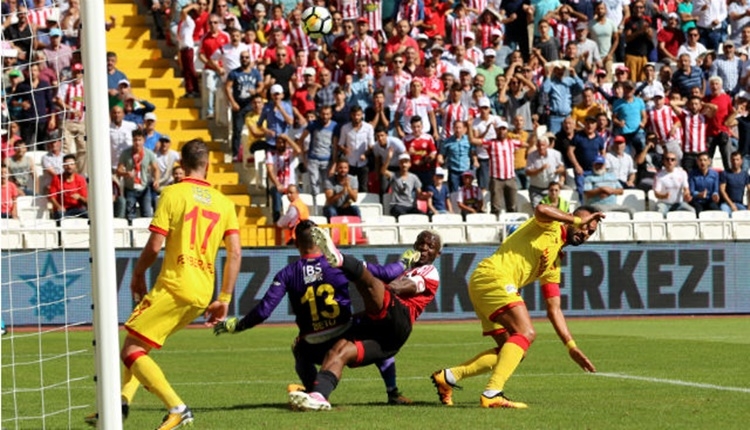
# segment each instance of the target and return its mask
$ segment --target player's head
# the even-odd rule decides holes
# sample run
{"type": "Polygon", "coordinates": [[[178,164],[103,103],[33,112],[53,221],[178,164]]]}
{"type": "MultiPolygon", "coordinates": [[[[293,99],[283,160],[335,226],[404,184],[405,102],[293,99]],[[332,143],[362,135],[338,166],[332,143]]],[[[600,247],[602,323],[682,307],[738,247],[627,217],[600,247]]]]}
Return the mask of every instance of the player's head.
{"type": "Polygon", "coordinates": [[[436,258],[440,255],[442,248],[442,240],[438,233],[432,230],[424,230],[418,235],[414,244],[414,249],[420,252],[420,258],[416,265],[420,266],[432,264],[436,258]]]}
{"type": "MultiPolygon", "coordinates": [[[[594,234],[598,226],[598,221],[594,220],[587,224],[580,226],[575,226],[571,224],[567,226],[566,244],[568,245],[577,246],[583,244],[590,236],[594,234]]],[[[597,209],[591,206],[584,205],[579,207],[573,212],[574,216],[582,218],[594,213],[599,212],[597,209]]]]}
{"type": "Polygon", "coordinates": [[[316,248],[316,246],[312,236],[312,227],[316,227],[316,223],[310,220],[303,220],[299,222],[295,228],[295,235],[296,239],[295,244],[301,254],[308,254],[316,248]]]}
{"type": "Polygon", "coordinates": [[[197,175],[205,178],[208,162],[208,148],[202,140],[198,139],[193,139],[184,145],[181,150],[181,164],[184,169],[187,176],[197,175]]]}

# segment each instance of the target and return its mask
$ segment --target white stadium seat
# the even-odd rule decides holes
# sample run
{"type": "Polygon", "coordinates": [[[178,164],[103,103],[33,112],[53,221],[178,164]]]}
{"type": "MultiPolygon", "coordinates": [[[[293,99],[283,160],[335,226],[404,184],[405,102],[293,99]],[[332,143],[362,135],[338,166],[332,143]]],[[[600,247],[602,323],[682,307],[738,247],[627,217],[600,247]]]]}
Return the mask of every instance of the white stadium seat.
{"type": "Polygon", "coordinates": [[[632,241],[634,236],[633,225],[630,218],[630,214],[626,212],[605,212],[605,218],[599,224],[600,239],[603,241],[632,241]]]}
{"type": "Polygon", "coordinates": [[[60,223],[61,233],[60,237],[61,241],[61,246],[67,248],[90,248],[89,220],[84,218],[63,218],[60,223]]]}
{"type": "Polygon", "coordinates": [[[616,204],[626,206],[632,209],[637,212],[646,210],[646,194],[642,190],[636,189],[627,189],[623,190],[623,194],[616,196],[616,204]]]}
{"type": "Polygon", "coordinates": [[[495,215],[493,214],[477,213],[479,214],[466,214],[466,232],[468,243],[498,243],[500,240],[499,230],[500,232],[500,226],[495,215]]]}
{"type": "Polygon", "coordinates": [[[21,222],[16,219],[0,219],[0,249],[4,250],[11,249],[18,249],[23,247],[23,240],[21,222]]]}
{"type": "Polygon", "coordinates": [[[728,213],[720,210],[711,210],[707,211],[703,211],[699,214],[701,238],[705,240],[728,240],[732,239],[732,224],[728,213]]]}
{"type": "Polygon", "coordinates": [[[432,218],[432,223],[431,228],[439,234],[443,243],[465,243],[465,228],[462,216],[459,214],[435,214],[432,218]]]}
{"type": "Polygon", "coordinates": [[[637,212],[633,215],[634,237],[636,241],[661,241],[666,240],[667,232],[665,220],[663,216],[660,212],[652,211],[646,211],[642,212],[637,212]]]}
{"type": "Polygon", "coordinates": [[[398,226],[395,217],[384,215],[380,217],[363,220],[363,232],[370,245],[393,245],[399,243],[399,237],[398,226]]]}
{"type": "Polygon", "coordinates": [[[686,211],[672,211],[667,213],[666,219],[667,221],[667,236],[670,241],[681,240],[681,241],[694,240],[698,240],[700,237],[700,227],[694,212],[686,211]]]}
{"type": "Polygon", "coordinates": [[[429,216],[422,214],[403,214],[398,219],[400,243],[405,244],[413,244],[416,240],[417,236],[425,229],[430,229],[430,225],[429,216]]]}
{"type": "Polygon", "coordinates": [[[148,241],[150,236],[150,232],[148,229],[151,223],[152,218],[137,218],[133,219],[131,224],[133,241],[133,248],[143,248],[148,241]]]}
{"type": "Polygon", "coordinates": [[[29,219],[31,220],[22,220],[22,224],[24,228],[24,248],[39,249],[58,247],[58,229],[55,220],[29,219]]]}
{"type": "Polygon", "coordinates": [[[533,214],[534,210],[532,206],[528,190],[518,190],[516,198],[516,212],[522,212],[531,215],[533,214]]]}
{"type": "Polygon", "coordinates": [[[734,211],[731,217],[733,228],[734,238],[738,240],[745,240],[750,239],[750,210],[734,211]]]}
{"type": "Polygon", "coordinates": [[[113,218],[114,236],[114,240],[113,244],[115,248],[131,248],[131,235],[130,228],[126,219],[120,218],[113,218]]]}

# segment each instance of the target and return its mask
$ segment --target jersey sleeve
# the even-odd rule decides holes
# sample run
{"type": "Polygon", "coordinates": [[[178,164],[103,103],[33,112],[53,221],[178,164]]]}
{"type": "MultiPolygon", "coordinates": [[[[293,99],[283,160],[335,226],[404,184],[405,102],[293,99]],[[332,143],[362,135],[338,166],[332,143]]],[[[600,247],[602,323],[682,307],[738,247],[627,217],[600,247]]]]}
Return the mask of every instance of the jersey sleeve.
{"type": "Polygon", "coordinates": [[[174,212],[170,209],[173,204],[173,193],[171,188],[165,188],[162,192],[153,218],[149,228],[150,231],[165,236],[170,232],[170,213],[174,212]]]}

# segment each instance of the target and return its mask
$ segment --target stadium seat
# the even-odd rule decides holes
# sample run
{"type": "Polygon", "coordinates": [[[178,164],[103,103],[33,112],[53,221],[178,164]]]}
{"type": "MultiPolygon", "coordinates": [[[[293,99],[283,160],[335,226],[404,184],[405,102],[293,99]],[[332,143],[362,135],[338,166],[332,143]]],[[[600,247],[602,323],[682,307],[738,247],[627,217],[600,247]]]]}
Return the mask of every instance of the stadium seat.
{"type": "Polygon", "coordinates": [[[386,215],[380,216],[382,217],[367,219],[363,226],[362,226],[364,234],[370,245],[393,245],[399,243],[399,235],[398,228],[395,217],[386,215]]]}
{"type": "Polygon", "coordinates": [[[430,229],[430,223],[428,215],[418,214],[403,214],[398,219],[400,244],[413,244],[420,232],[426,229],[430,229]]]}
{"type": "Polygon", "coordinates": [[[131,240],[131,236],[130,227],[126,219],[120,218],[113,218],[114,236],[114,240],[113,244],[115,248],[130,248],[132,245],[131,240]]]}
{"type": "Polygon", "coordinates": [[[728,213],[720,210],[710,210],[708,211],[703,211],[699,214],[701,238],[705,240],[732,240],[732,224],[728,213]]]}
{"type": "Polygon", "coordinates": [[[132,234],[133,248],[141,248],[145,246],[148,241],[150,236],[150,232],[148,229],[151,223],[152,218],[145,217],[143,218],[137,218],[133,219],[131,224],[132,234]]]}
{"type": "Polygon", "coordinates": [[[528,190],[519,190],[516,197],[516,212],[522,212],[532,216],[534,210],[531,204],[531,200],[530,199],[528,190]]]}
{"type": "Polygon", "coordinates": [[[598,230],[602,241],[632,241],[634,236],[633,227],[629,213],[625,212],[605,212],[605,219],[600,222],[598,230]]]}
{"type": "MultiPolygon", "coordinates": [[[[351,227],[347,227],[348,231],[349,244],[362,244],[367,242],[363,233],[362,226],[361,228],[362,221],[360,217],[352,216],[335,216],[330,218],[330,224],[339,224],[352,225],[351,227]]],[[[331,228],[331,236],[335,244],[341,244],[341,231],[337,228],[331,228]]]]}
{"type": "Polygon", "coordinates": [[[383,207],[380,202],[380,196],[376,193],[359,192],[356,203],[360,210],[361,215],[363,219],[379,216],[383,214],[383,207]]]}
{"type": "MultiPolygon", "coordinates": [[[[314,213],[314,203],[315,199],[312,194],[303,193],[299,193],[299,198],[309,207],[310,213],[314,213]]],[[[285,193],[281,198],[282,204],[282,214],[287,212],[288,208],[289,208],[290,204],[288,197],[285,193]]]]}
{"type": "Polygon", "coordinates": [[[435,214],[432,218],[431,228],[439,234],[443,243],[465,243],[465,228],[462,216],[459,214],[435,214]]]}
{"type": "Polygon", "coordinates": [[[24,228],[23,238],[24,236],[24,248],[36,249],[53,248],[58,246],[58,228],[55,220],[33,219],[28,220],[22,220],[22,225],[24,228]]]}
{"type": "Polygon", "coordinates": [[[325,216],[311,215],[308,219],[318,225],[327,224],[328,224],[328,220],[325,216]]]}
{"type": "Polygon", "coordinates": [[[23,238],[20,221],[16,219],[0,219],[0,249],[6,250],[9,249],[18,249],[23,247],[23,238]]]}
{"type": "Polygon", "coordinates": [[[18,218],[22,220],[29,219],[49,219],[50,212],[48,199],[44,196],[19,196],[17,199],[18,218]]]}
{"type": "Polygon", "coordinates": [[[326,198],[325,194],[322,192],[314,196],[314,201],[317,208],[316,216],[317,215],[322,215],[323,213],[323,207],[325,206],[326,202],[326,198]]]}
{"type": "Polygon", "coordinates": [[[451,205],[453,209],[453,213],[458,214],[461,212],[458,205],[458,200],[459,192],[455,191],[450,193],[449,198],[451,202],[451,205]]]}
{"type": "Polygon", "coordinates": [[[569,189],[565,188],[560,190],[560,197],[568,201],[569,203],[569,208],[572,212],[578,205],[579,207],[578,196],[574,189],[569,189]]]}
{"type": "Polygon", "coordinates": [[[636,212],[633,216],[634,239],[638,241],[661,241],[666,240],[667,232],[665,220],[663,216],[660,212],[652,211],[646,211],[642,212],[636,212]]]}
{"type": "Polygon", "coordinates": [[[616,204],[621,205],[627,206],[637,212],[646,210],[646,197],[645,193],[641,190],[637,189],[627,189],[623,190],[623,194],[616,196],[616,204]]]}
{"type": "Polygon", "coordinates": [[[468,243],[498,243],[500,240],[500,225],[497,220],[497,217],[493,214],[476,213],[478,214],[466,214],[466,232],[468,243]]]}
{"type": "Polygon", "coordinates": [[[517,229],[523,223],[530,218],[529,214],[522,212],[506,212],[499,215],[499,222],[502,223],[503,234],[502,235],[503,240],[517,229]]]}
{"type": "Polygon", "coordinates": [[[734,235],[734,238],[738,240],[745,240],[750,239],[750,210],[734,211],[731,217],[734,235]]]}
{"type": "Polygon", "coordinates": [[[667,236],[668,240],[673,241],[679,240],[681,241],[698,240],[700,237],[700,227],[696,217],[695,213],[687,211],[673,211],[667,213],[666,219],[667,221],[667,236]]]}
{"type": "Polygon", "coordinates": [[[60,221],[60,229],[61,233],[60,238],[62,247],[69,248],[90,248],[89,220],[84,218],[65,218],[60,221]]]}
{"type": "Polygon", "coordinates": [[[656,205],[658,200],[655,195],[653,189],[649,190],[647,194],[646,205],[646,210],[651,211],[656,211],[656,205]]]}

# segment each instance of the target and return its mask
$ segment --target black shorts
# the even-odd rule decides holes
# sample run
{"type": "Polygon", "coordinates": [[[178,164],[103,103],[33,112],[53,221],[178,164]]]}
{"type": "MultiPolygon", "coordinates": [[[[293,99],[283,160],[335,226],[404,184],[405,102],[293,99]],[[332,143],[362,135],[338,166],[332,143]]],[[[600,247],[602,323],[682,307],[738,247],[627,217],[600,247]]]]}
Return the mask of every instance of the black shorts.
{"type": "Polygon", "coordinates": [[[376,317],[365,315],[355,319],[353,326],[345,336],[356,345],[358,351],[357,360],[349,367],[356,367],[368,365],[396,355],[407,340],[412,330],[412,323],[408,307],[386,290],[384,301],[385,308],[382,314],[376,317]]]}
{"type": "Polygon", "coordinates": [[[292,345],[293,354],[297,357],[303,358],[307,362],[311,362],[318,365],[322,364],[323,360],[328,352],[343,336],[341,337],[337,337],[321,343],[313,344],[307,342],[302,338],[297,338],[293,346],[292,345]]]}

